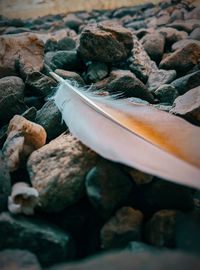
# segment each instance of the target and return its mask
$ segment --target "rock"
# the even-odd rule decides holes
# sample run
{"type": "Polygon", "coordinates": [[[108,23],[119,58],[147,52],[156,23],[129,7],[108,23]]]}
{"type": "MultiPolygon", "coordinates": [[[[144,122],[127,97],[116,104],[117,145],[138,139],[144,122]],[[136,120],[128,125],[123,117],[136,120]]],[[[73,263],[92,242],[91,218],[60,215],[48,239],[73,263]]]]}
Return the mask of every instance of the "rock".
{"type": "Polygon", "coordinates": [[[57,86],[57,82],[56,82],[51,78],[45,75],[40,72],[36,71],[34,71],[27,76],[26,81],[26,86],[31,95],[36,96],[40,96],[45,97],[52,94],[54,90],[52,89],[55,88],[57,86]]]}
{"type": "Polygon", "coordinates": [[[57,44],[57,46],[58,50],[62,50],[60,51],[67,50],[75,50],[76,48],[76,44],[75,40],[70,37],[65,37],[61,39],[60,39],[57,44]]]}
{"type": "Polygon", "coordinates": [[[127,247],[127,250],[129,250],[135,254],[137,253],[144,252],[150,252],[154,253],[156,252],[160,252],[160,248],[159,250],[157,247],[149,245],[143,242],[135,241],[133,241],[129,243],[127,247]]]}
{"type": "Polygon", "coordinates": [[[23,98],[24,96],[24,90],[25,86],[22,79],[18,77],[14,76],[8,76],[1,79],[0,80],[0,100],[1,100],[5,97],[11,94],[15,95],[16,97],[23,98]]]}
{"type": "Polygon", "coordinates": [[[37,113],[37,115],[35,121],[36,123],[40,125],[45,129],[47,133],[47,137],[49,141],[56,138],[58,136],[62,133],[67,130],[66,124],[62,123],[62,118],[61,114],[59,110],[55,104],[53,100],[48,100],[44,105],[37,113]]]}
{"type": "Polygon", "coordinates": [[[127,15],[134,16],[132,15],[136,15],[136,14],[149,9],[155,6],[151,3],[145,3],[143,4],[138,5],[131,7],[125,7],[119,8],[113,12],[112,17],[117,18],[121,18],[127,15]]]}
{"type": "Polygon", "coordinates": [[[9,194],[10,196],[11,190],[11,181],[9,171],[7,167],[7,164],[5,159],[3,156],[1,150],[0,153],[0,212],[6,210],[7,208],[7,203],[9,194]]]}
{"type": "Polygon", "coordinates": [[[47,266],[54,263],[58,263],[71,258],[73,251],[73,246],[71,236],[67,233],[56,227],[48,223],[39,220],[28,218],[22,217],[18,217],[14,216],[6,212],[0,213],[0,236],[1,238],[0,249],[4,249],[8,248],[15,249],[24,249],[29,251],[35,254],[42,265],[47,266]]]}
{"type": "Polygon", "coordinates": [[[40,198],[39,204],[41,209],[48,212],[54,212],[59,211],[70,205],[76,203],[84,194],[84,178],[88,171],[96,162],[96,154],[80,143],[70,135],[62,135],[32,154],[28,161],[28,170],[32,185],[38,190],[40,198]]]}
{"type": "Polygon", "coordinates": [[[176,42],[183,39],[186,39],[188,36],[187,32],[183,31],[179,31],[176,29],[169,27],[162,27],[158,29],[159,33],[163,34],[165,38],[167,44],[170,45],[171,45],[176,42]]]}
{"type": "Polygon", "coordinates": [[[156,253],[142,252],[135,254],[130,251],[124,251],[112,252],[84,260],[84,262],[68,263],[69,264],[56,265],[48,269],[51,270],[92,270],[94,269],[99,270],[103,269],[108,270],[116,269],[116,270],[120,269],[129,270],[138,270],[145,269],[148,265],[148,270],[161,270],[159,269],[166,270],[172,269],[183,270],[197,270],[199,263],[199,257],[185,252],[168,250],[156,253]]]}
{"type": "Polygon", "coordinates": [[[5,249],[7,250],[0,251],[0,260],[1,270],[41,270],[41,268],[36,256],[32,253],[28,251],[17,249],[5,249]]]}
{"type": "Polygon", "coordinates": [[[198,44],[196,45],[200,46],[200,41],[196,40],[188,39],[185,39],[178,41],[173,44],[172,47],[172,51],[175,51],[181,48],[182,48],[187,45],[191,45],[192,47],[192,44],[198,44]]]}
{"type": "Polygon", "coordinates": [[[143,213],[138,210],[136,210],[130,207],[123,207],[116,212],[116,214],[107,221],[101,230],[101,246],[103,249],[120,248],[127,246],[127,244],[131,241],[136,240],[136,241],[140,239],[141,237],[141,231],[143,219],[143,213]]]}
{"type": "Polygon", "coordinates": [[[192,39],[200,41],[200,27],[195,28],[191,33],[190,32],[189,39],[192,39]]]}
{"type": "Polygon", "coordinates": [[[200,85],[200,71],[195,71],[197,72],[194,72],[179,78],[175,80],[171,83],[176,89],[179,93],[181,95],[185,94],[187,92],[191,89],[196,87],[200,85]]]}
{"type": "Polygon", "coordinates": [[[165,40],[164,36],[158,32],[156,32],[154,33],[145,35],[141,40],[143,46],[146,51],[152,60],[158,62],[161,60],[164,52],[165,40]]]}
{"type": "Polygon", "coordinates": [[[142,28],[146,28],[146,24],[144,20],[136,20],[138,21],[131,22],[125,25],[127,27],[125,28],[136,30],[138,30],[142,28]]]}
{"type": "Polygon", "coordinates": [[[104,90],[114,94],[118,93],[122,93],[127,97],[135,97],[146,100],[146,101],[153,102],[153,98],[152,94],[148,91],[146,87],[134,74],[129,71],[123,70],[113,70],[110,74],[110,76],[103,81],[100,82],[95,85],[98,89],[99,85],[100,87],[104,87],[104,90]]]}
{"type": "Polygon", "coordinates": [[[169,84],[165,84],[161,86],[154,92],[154,93],[157,99],[162,103],[172,104],[174,101],[178,96],[179,95],[177,90],[176,89],[176,88],[169,84]]]}
{"type": "Polygon", "coordinates": [[[161,86],[165,84],[168,84],[173,81],[176,77],[176,71],[174,70],[164,70],[161,69],[154,71],[150,73],[147,83],[147,86],[149,91],[153,91],[157,89],[161,86]]]}
{"type": "Polygon", "coordinates": [[[137,170],[132,168],[130,168],[127,170],[133,181],[138,185],[142,185],[150,183],[153,179],[153,176],[149,174],[137,170]]]}
{"type": "Polygon", "coordinates": [[[78,56],[76,51],[72,50],[70,51],[58,51],[52,54],[50,57],[53,57],[49,59],[51,59],[50,66],[53,70],[58,69],[64,69],[72,71],[80,71],[82,68],[82,64],[81,60],[78,56]]]}
{"type": "Polygon", "coordinates": [[[97,62],[92,62],[92,63],[88,65],[87,72],[87,78],[92,82],[96,82],[106,77],[108,74],[109,73],[107,65],[103,63],[97,62]]]}
{"type": "Polygon", "coordinates": [[[153,106],[158,109],[163,111],[168,112],[172,109],[172,106],[171,105],[161,104],[157,104],[153,105],[153,106]]]}
{"type": "Polygon", "coordinates": [[[155,62],[151,61],[150,57],[148,55],[141,44],[136,37],[137,36],[133,36],[134,41],[134,45],[133,49],[131,53],[131,57],[128,59],[130,71],[131,70],[142,82],[146,83],[147,80],[149,76],[152,71],[158,70],[157,66],[156,66],[155,62]]]}
{"type": "Polygon", "coordinates": [[[179,21],[175,21],[167,26],[172,27],[178,30],[187,32],[188,33],[193,32],[191,31],[195,29],[195,28],[200,26],[200,24],[199,19],[192,19],[185,21],[177,20],[179,21]]]}
{"type": "Polygon", "coordinates": [[[185,73],[199,63],[200,59],[200,46],[195,43],[191,43],[193,44],[189,44],[181,48],[170,54],[163,59],[160,64],[160,68],[167,69],[174,69],[178,72],[181,73],[185,73]]]}
{"type": "Polygon", "coordinates": [[[177,212],[173,210],[162,210],[160,211],[155,213],[151,219],[147,222],[146,227],[146,238],[149,243],[156,246],[161,247],[174,247],[175,245],[175,234],[176,228],[175,230],[177,212]]]}
{"type": "Polygon", "coordinates": [[[170,113],[172,113],[182,117],[191,122],[195,124],[200,125],[200,86],[188,91],[188,92],[183,95],[175,99],[173,106],[173,107],[170,111],[170,113]]]}
{"type": "Polygon", "coordinates": [[[187,14],[186,12],[185,18],[186,20],[191,19],[199,19],[200,17],[200,7],[195,7],[197,8],[192,9],[192,11],[188,12],[187,14]]]}
{"type": "Polygon", "coordinates": [[[24,70],[40,71],[43,67],[43,43],[38,39],[36,35],[29,33],[22,33],[24,34],[8,35],[2,35],[0,38],[1,53],[0,56],[0,77],[8,76],[12,75],[16,75],[16,63],[18,63],[22,66],[24,70]]]}
{"type": "Polygon", "coordinates": [[[100,23],[96,24],[89,25],[85,27],[80,36],[78,51],[83,58],[89,60],[100,62],[108,62],[106,63],[121,61],[126,59],[131,50],[133,46],[132,33],[128,30],[117,24],[100,23]]]}
{"type": "Polygon", "coordinates": [[[8,123],[12,117],[16,114],[21,114],[25,112],[28,108],[26,104],[14,94],[11,94],[0,100],[0,126],[4,126],[3,125],[8,123]]]}
{"type": "Polygon", "coordinates": [[[56,69],[54,72],[60,76],[65,79],[70,80],[73,82],[75,81],[76,82],[81,86],[84,86],[85,84],[84,80],[82,78],[78,73],[70,71],[68,71],[60,69],[56,69]]]}
{"type": "Polygon", "coordinates": [[[67,16],[63,18],[63,20],[65,24],[65,26],[66,26],[71,29],[76,30],[74,31],[78,32],[80,26],[82,25],[83,21],[78,17],[74,14],[67,14],[67,16]]]}
{"type": "Polygon", "coordinates": [[[29,107],[34,107],[38,110],[42,108],[41,107],[44,105],[44,101],[43,97],[39,96],[41,97],[35,96],[31,96],[29,97],[25,97],[24,100],[25,104],[29,107]]]}
{"type": "Polygon", "coordinates": [[[31,107],[25,111],[22,115],[23,117],[30,121],[33,121],[34,122],[36,117],[37,111],[35,107],[31,107]]]}
{"type": "Polygon", "coordinates": [[[92,168],[88,174],[86,178],[86,191],[90,201],[97,211],[102,217],[106,219],[110,217],[116,209],[122,206],[127,200],[132,190],[133,185],[130,178],[115,164],[106,160],[101,159],[97,164],[96,167],[92,168]]]}

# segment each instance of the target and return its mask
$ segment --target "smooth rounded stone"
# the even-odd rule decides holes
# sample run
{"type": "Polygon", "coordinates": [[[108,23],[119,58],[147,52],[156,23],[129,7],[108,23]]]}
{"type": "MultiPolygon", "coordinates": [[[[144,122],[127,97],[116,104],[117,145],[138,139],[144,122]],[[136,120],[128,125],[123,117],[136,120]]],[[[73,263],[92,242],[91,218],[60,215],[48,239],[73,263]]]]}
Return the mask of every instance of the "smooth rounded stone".
{"type": "Polygon", "coordinates": [[[158,247],[174,247],[175,245],[176,227],[176,223],[177,211],[173,210],[162,210],[160,211],[155,213],[152,218],[148,221],[145,227],[145,233],[147,241],[151,244],[158,247]]]}
{"type": "Polygon", "coordinates": [[[172,104],[176,98],[177,98],[179,94],[175,87],[169,84],[165,84],[161,86],[156,90],[155,89],[154,93],[156,97],[161,103],[172,104]]]}
{"type": "Polygon", "coordinates": [[[54,72],[60,76],[64,79],[71,80],[73,83],[74,81],[77,82],[80,86],[84,86],[85,84],[84,80],[82,78],[78,73],[70,71],[68,71],[60,69],[56,69],[54,72]]]}
{"type": "Polygon", "coordinates": [[[8,196],[10,195],[11,191],[11,181],[9,171],[7,167],[7,163],[3,156],[1,150],[0,153],[0,212],[6,210],[7,208],[8,196]]]}
{"type": "Polygon", "coordinates": [[[135,254],[137,253],[144,252],[151,252],[153,253],[157,252],[161,252],[161,249],[158,248],[154,246],[146,244],[147,243],[137,241],[133,241],[129,243],[126,249],[129,250],[135,254]]]}
{"type": "Polygon", "coordinates": [[[161,86],[165,84],[168,84],[172,82],[176,77],[176,71],[174,70],[166,70],[158,69],[160,70],[152,71],[150,74],[147,82],[147,86],[149,91],[153,91],[157,89],[161,86]]]}
{"type": "Polygon", "coordinates": [[[174,28],[178,30],[188,32],[186,33],[191,33],[195,28],[200,26],[200,24],[199,20],[195,19],[189,19],[191,20],[183,21],[185,20],[181,21],[182,20],[175,21],[172,23],[167,25],[170,27],[174,28]]]}
{"type": "Polygon", "coordinates": [[[140,40],[144,48],[152,60],[158,62],[161,60],[164,52],[165,41],[165,37],[161,34],[159,32],[155,32],[155,33],[145,35],[141,40],[140,40]]]}
{"type": "Polygon", "coordinates": [[[87,75],[86,73],[87,79],[90,79],[88,80],[92,82],[96,82],[100,80],[101,80],[107,76],[109,72],[108,67],[105,63],[95,62],[93,62],[89,64],[87,70],[87,75]]]}
{"type": "Polygon", "coordinates": [[[74,14],[67,14],[67,16],[63,18],[63,19],[65,26],[66,26],[71,29],[76,30],[74,31],[78,32],[79,28],[83,23],[83,22],[79,17],[74,14]]]}
{"type": "Polygon", "coordinates": [[[175,51],[181,48],[182,48],[187,45],[191,45],[192,47],[192,44],[198,44],[196,45],[200,46],[200,41],[193,39],[184,39],[179,41],[178,41],[173,44],[172,47],[172,51],[175,51]]]}
{"type": "Polygon", "coordinates": [[[187,32],[183,31],[180,31],[176,29],[169,27],[160,27],[162,28],[158,28],[158,31],[162,34],[163,34],[166,40],[166,43],[169,45],[171,45],[176,42],[183,39],[186,39],[188,36],[187,32]]]}
{"type": "Polygon", "coordinates": [[[50,38],[45,42],[45,46],[44,49],[45,53],[50,52],[56,51],[58,49],[57,42],[55,39],[51,38],[50,38]]]}
{"type": "Polygon", "coordinates": [[[146,26],[147,26],[145,21],[143,20],[136,20],[138,21],[134,21],[129,23],[125,25],[127,27],[125,28],[136,30],[138,30],[142,28],[146,28],[146,26]]]}
{"type": "Polygon", "coordinates": [[[128,207],[123,207],[116,212],[116,214],[107,221],[102,228],[100,233],[101,241],[101,247],[104,249],[110,249],[126,247],[129,242],[132,241],[137,240],[135,241],[140,240],[141,236],[141,232],[143,221],[143,215],[141,211],[133,209],[134,208],[128,207]]]}
{"type": "Polygon", "coordinates": [[[40,270],[42,269],[40,265],[36,256],[32,253],[26,250],[14,249],[5,249],[7,250],[0,251],[0,260],[1,270],[40,270]]]}
{"type": "Polygon", "coordinates": [[[53,92],[53,87],[54,89],[57,85],[57,82],[55,81],[51,78],[45,75],[40,72],[36,71],[35,71],[31,73],[26,77],[26,81],[25,83],[27,88],[31,95],[36,96],[40,96],[45,97],[52,94],[53,92]]]}
{"type": "Polygon", "coordinates": [[[171,16],[171,20],[172,22],[176,20],[183,20],[184,18],[185,13],[186,15],[186,10],[184,9],[176,9],[172,12],[171,16]]]}
{"type": "Polygon", "coordinates": [[[49,141],[56,138],[58,136],[65,131],[66,131],[67,127],[66,126],[62,121],[62,116],[59,110],[55,104],[53,100],[48,100],[40,110],[38,110],[36,117],[35,122],[43,127],[47,133],[47,137],[49,141]]]}
{"type": "Polygon", "coordinates": [[[200,125],[200,86],[198,87],[197,87],[188,91],[188,92],[181,96],[176,98],[174,102],[173,107],[170,111],[170,113],[172,113],[182,117],[191,122],[195,124],[200,125]]]}
{"type": "Polygon", "coordinates": [[[0,38],[1,53],[0,62],[0,77],[8,76],[17,74],[16,67],[16,63],[19,63],[25,70],[27,69],[31,70],[40,71],[43,67],[43,57],[44,47],[43,43],[39,40],[35,34],[29,33],[21,33],[23,34],[3,35],[0,38]]]}
{"type": "Polygon", "coordinates": [[[197,7],[193,9],[189,12],[185,14],[185,20],[192,19],[199,19],[200,17],[200,7],[197,7]]]}
{"type": "Polygon", "coordinates": [[[40,263],[44,266],[48,266],[52,264],[61,262],[72,258],[74,252],[74,248],[72,240],[70,234],[52,225],[41,220],[37,219],[26,218],[21,216],[14,216],[7,212],[0,213],[0,234],[1,240],[0,245],[0,249],[17,249],[28,250],[36,255],[40,263]]]}
{"type": "Polygon", "coordinates": [[[84,28],[80,36],[78,50],[79,53],[84,59],[89,60],[100,62],[110,63],[125,60],[130,52],[133,46],[133,42],[132,35],[131,31],[117,24],[107,23],[101,23],[97,24],[91,24],[84,28]]]}
{"type": "Polygon", "coordinates": [[[143,269],[154,270],[167,270],[171,269],[182,270],[197,270],[199,263],[199,257],[189,253],[178,251],[167,250],[158,253],[142,252],[135,254],[130,251],[124,251],[112,252],[90,258],[80,262],[56,265],[48,269],[51,270],[103,270],[101,269],[108,270],[122,270],[120,269],[129,270],[139,270],[143,269]]]}
{"type": "Polygon", "coordinates": [[[65,37],[61,39],[60,39],[57,44],[58,50],[72,50],[76,49],[76,44],[75,40],[70,37],[65,37]]]}
{"type": "Polygon", "coordinates": [[[78,71],[82,69],[82,62],[77,53],[75,50],[72,50],[68,51],[60,51],[54,52],[51,59],[50,66],[53,70],[58,69],[63,69],[73,71],[78,71]]]}
{"type": "Polygon", "coordinates": [[[147,10],[154,7],[154,4],[150,3],[145,3],[143,4],[138,5],[131,7],[125,7],[119,8],[113,12],[112,17],[117,18],[121,18],[128,15],[132,16],[137,14],[139,11],[139,13],[143,11],[147,10]]]}
{"type": "Polygon", "coordinates": [[[123,172],[117,165],[111,162],[101,159],[94,168],[91,169],[86,178],[86,191],[90,201],[97,211],[102,217],[106,219],[110,217],[116,209],[122,206],[127,201],[129,196],[131,193],[133,186],[131,180],[128,175],[123,172]]]}
{"type": "Polygon", "coordinates": [[[170,69],[174,69],[178,72],[181,73],[185,73],[195,66],[196,65],[197,65],[200,59],[200,45],[195,44],[197,43],[191,43],[193,44],[189,44],[179,49],[165,57],[161,62],[159,66],[160,68],[169,70],[170,69]]]}
{"type": "Polygon", "coordinates": [[[21,114],[25,112],[28,108],[28,106],[20,99],[14,94],[11,94],[7,96],[0,100],[0,127],[8,123],[15,114],[21,114]]]}
{"type": "Polygon", "coordinates": [[[14,76],[6,76],[8,77],[1,78],[0,81],[0,100],[8,95],[12,94],[15,95],[20,98],[23,98],[24,94],[24,90],[25,86],[23,80],[21,78],[14,76]]]}
{"type": "Polygon", "coordinates": [[[188,38],[191,39],[197,40],[200,41],[200,27],[198,27],[194,29],[190,34],[188,38]]]}
{"type": "Polygon", "coordinates": [[[56,212],[76,203],[84,194],[85,190],[84,189],[85,184],[84,181],[85,176],[90,169],[95,165],[96,161],[97,155],[70,135],[61,135],[61,136],[52,141],[38,150],[32,153],[28,161],[27,167],[33,187],[37,189],[39,193],[39,205],[42,210],[49,212],[56,212]]]}
{"type": "Polygon", "coordinates": [[[145,208],[147,212],[152,212],[150,213],[163,209],[176,209],[184,211],[188,211],[193,209],[194,204],[193,203],[193,199],[191,190],[189,188],[172,183],[166,181],[160,180],[154,180],[154,181],[147,185],[143,185],[142,188],[143,199],[145,203],[145,208]]]}

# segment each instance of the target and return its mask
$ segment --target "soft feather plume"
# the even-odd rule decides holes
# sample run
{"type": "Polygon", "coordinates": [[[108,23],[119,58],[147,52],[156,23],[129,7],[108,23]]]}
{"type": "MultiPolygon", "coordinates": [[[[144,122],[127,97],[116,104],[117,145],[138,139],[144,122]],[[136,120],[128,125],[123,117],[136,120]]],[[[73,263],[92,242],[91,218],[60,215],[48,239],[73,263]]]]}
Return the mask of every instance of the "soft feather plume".
{"type": "Polygon", "coordinates": [[[200,128],[194,126],[180,118],[154,108],[153,106],[133,103],[126,100],[115,100],[112,98],[95,96],[88,91],[84,91],[75,87],[54,73],[51,73],[53,77],[59,81],[60,85],[54,98],[56,104],[62,113],[63,118],[70,130],[70,132],[86,145],[105,158],[136,168],[140,170],[174,182],[196,188],[200,188],[200,149],[199,144],[200,132],[200,128]]]}

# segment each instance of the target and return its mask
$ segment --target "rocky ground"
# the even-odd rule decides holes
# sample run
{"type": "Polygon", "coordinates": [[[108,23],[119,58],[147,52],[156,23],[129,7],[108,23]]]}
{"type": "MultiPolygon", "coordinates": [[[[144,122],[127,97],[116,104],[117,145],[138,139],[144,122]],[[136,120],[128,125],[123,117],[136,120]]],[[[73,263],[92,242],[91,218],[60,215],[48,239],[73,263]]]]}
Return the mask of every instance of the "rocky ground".
{"type": "Polygon", "coordinates": [[[109,94],[120,92],[126,97],[132,98],[136,102],[149,103],[157,108],[179,116],[195,125],[200,126],[200,6],[198,1],[186,0],[166,0],[157,5],[145,4],[133,7],[106,11],[78,12],[72,14],[54,15],[28,20],[0,18],[0,174],[0,261],[1,269],[80,269],[139,269],[199,269],[200,239],[200,191],[172,183],[130,168],[103,159],[82,144],[67,132],[67,128],[61,120],[61,115],[50,97],[55,93],[57,82],[48,74],[52,70],[64,78],[77,82],[80,86],[91,85],[93,90],[109,94]],[[74,261],[104,252],[104,255],[75,264],[74,261]]]}

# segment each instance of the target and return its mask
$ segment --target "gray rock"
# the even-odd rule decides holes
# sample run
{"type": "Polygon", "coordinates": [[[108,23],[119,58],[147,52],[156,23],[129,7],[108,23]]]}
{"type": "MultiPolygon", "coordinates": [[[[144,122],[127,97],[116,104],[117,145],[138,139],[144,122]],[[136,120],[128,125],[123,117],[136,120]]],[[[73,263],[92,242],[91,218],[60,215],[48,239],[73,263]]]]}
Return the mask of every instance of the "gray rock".
{"type": "Polygon", "coordinates": [[[6,76],[8,77],[1,78],[0,81],[0,100],[1,100],[5,97],[11,94],[12,94],[20,98],[23,98],[24,96],[24,90],[25,86],[23,80],[21,78],[14,76],[6,76]]]}
{"type": "Polygon", "coordinates": [[[76,48],[76,44],[75,40],[70,37],[63,37],[65,38],[60,39],[57,44],[57,46],[58,50],[62,50],[60,51],[67,50],[74,50],[76,48]]]}
{"type": "Polygon", "coordinates": [[[35,107],[31,107],[25,111],[22,115],[23,117],[30,121],[33,121],[34,122],[36,117],[37,111],[35,107]]]}
{"type": "Polygon", "coordinates": [[[197,19],[188,19],[187,21],[185,20],[181,20],[183,21],[179,20],[173,22],[173,23],[167,25],[170,27],[172,27],[178,30],[188,32],[186,33],[191,33],[195,28],[200,26],[199,18],[197,19]]]}
{"type": "Polygon", "coordinates": [[[7,162],[5,161],[1,151],[0,152],[0,212],[7,209],[8,196],[10,195],[11,191],[11,181],[9,171],[7,167],[7,162]]]}
{"type": "Polygon", "coordinates": [[[88,80],[92,82],[96,82],[100,80],[101,80],[107,76],[109,72],[107,65],[104,63],[97,62],[93,62],[89,64],[87,70],[87,78],[90,79],[88,80]]]}
{"type": "Polygon", "coordinates": [[[162,210],[160,211],[155,213],[151,219],[147,222],[145,230],[145,233],[147,241],[151,244],[160,247],[174,247],[175,245],[176,220],[177,212],[173,210],[162,210]]]}
{"type": "Polygon", "coordinates": [[[82,24],[83,22],[79,17],[74,14],[68,14],[67,16],[63,18],[63,20],[65,24],[65,26],[78,32],[79,28],[82,24]]]}
{"type": "Polygon", "coordinates": [[[140,240],[141,236],[141,231],[143,220],[143,213],[138,210],[136,210],[130,207],[124,207],[120,209],[119,209],[114,216],[109,219],[102,228],[101,231],[101,246],[103,249],[120,248],[127,246],[127,245],[130,241],[137,240],[135,241],[140,240]]]}
{"type": "Polygon", "coordinates": [[[158,109],[163,111],[168,112],[172,109],[172,106],[170,105],[168,105],[160,103],[161,104],[157,104],[153,105],[154,107],[158,109]]]}
{"type": "Polygon", "coordinates": [[[178,41],[173,44],[172,47],[172,51],[175,51],[181,48],[182,48],[187,45],[198,44],[196,45],[200,46],[200,41],[193,39],[185,39],[178,41]]]}
{"type": "Polygon", "coordinates": [[[138,21],[134,21],[129,23],[125,25],[127,29],[128,28],[131,29],[138,30],[142,28],[146,28],[147,25],[146,24],[144,20],[136,20],[138,21]]]}
{"type": "Polygon", "coordinates": [[[190,34],[189,37],[190,39],[194,39],[200,41],[200,27],[195,28],[190,34]]]}
{"type": "Polygon", "coordinates": [[[40,208],[48,212],[57,212],[72,204],[76,203],[84,194],[84,178],[87,173],[96,163],[96,154],[83,145],[70,135],[62,135],[49,143],[38,150],[33,152],[29,158],[28,163],[28,171],[32,185],[39,191],[39,202],[40,208]]]}
{"type": "Polygon", "coordinates": [[[162,103],[172,104],[174,101],[178,96],[179,95],[177,90],[176,89],[176,88],[171,85],[167,84],[163,84],[165,85],[160,86],[154,93],[158,100],[162,103]]]}
{"type": "Polygon", "coordinates": [[[65,131],[67,130],[67,128],[65,124],[62,120],[62,118],[61,114],[59,110],[55,104],[53,100],[48,100],[44,105],[37,113],[35,121],[36,123],[41,125],[42,126],[43,126],[47,133],[47,136],[48,140],[51,140],[55,138],[65,131]]]}
{"type": "Polygon", "coordinates": [[[133,185],[130,178],[115,164],[106,160],[100,160],[97,164],[88,174],[86,178],[86,191],[90,201],[100,215],[104,218],[109,218],[117,208],[121,207],[127,200],[132,190],[133,185]]]}
{"type": "Polygon", "coordinates": [[[57,68],[54,72],[60,76],[65,79],[70,80],[73,82],[75,81],[76,82],[81,86],[84,86],[85,84],[84,80],[82,78],[79,74],[75,72],[69,71],[58,69],[57,68]]]}
{"type": "Polygon", "coordinates": [[[14,216],[6,212],[0,213],[0,234],[1,240],[0,245],[0,249],[5,249],[9,248],[14,249],[24,249],[29,251],[37,255],[38,259],[42,265],[47,266],[54,263],[58,263],[68,259],[71,259],[74,252],[73,248],[74,249],[71,236],[67,233],[56,227],[48,223],[46,223],[40,220],[32,219],[19,216],[18,217],[14,216]]]}
{"type": "Polygon", "coordinates": [[[155,71],[154,71],[150,73],[147,83],[147,86],[150,91],[153,91],[157,89],[161,86],[165,84],[171,83],[176,77],[176,71],[174,70],[164,70],[160,69],[155,71]]]}

